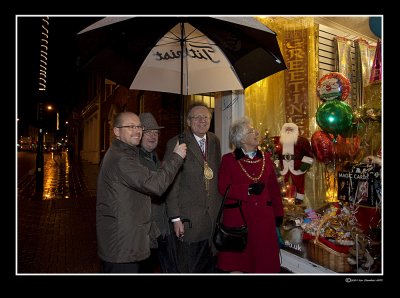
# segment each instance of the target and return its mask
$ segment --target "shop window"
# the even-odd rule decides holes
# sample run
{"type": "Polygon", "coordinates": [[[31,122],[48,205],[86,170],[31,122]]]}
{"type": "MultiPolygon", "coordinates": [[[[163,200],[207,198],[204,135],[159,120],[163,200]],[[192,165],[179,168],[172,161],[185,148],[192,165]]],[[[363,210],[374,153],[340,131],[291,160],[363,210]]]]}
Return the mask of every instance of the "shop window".
{"type": "Polygon", "coordinates": [[[200,94],[196,95],[192,95],[189,106],[192,102],[202,102],[210,109],[214,110],[215,106],[215,99],[214,94],[210,94],[212,93],[205,95],[200,94]]]}

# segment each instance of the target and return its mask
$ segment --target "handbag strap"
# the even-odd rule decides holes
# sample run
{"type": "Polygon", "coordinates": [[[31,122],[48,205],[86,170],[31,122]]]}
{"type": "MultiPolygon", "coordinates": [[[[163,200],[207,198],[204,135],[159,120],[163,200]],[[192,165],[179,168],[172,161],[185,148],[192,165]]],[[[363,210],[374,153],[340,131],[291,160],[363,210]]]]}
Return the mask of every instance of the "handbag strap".
{"type": "Polygon", "coordinates": [[[217,218],[216,222],[220,222],[222,214],[223,209],[226,208],[233,208],[238,207],[240,212],[245,226],[247,227],[247,223],[245,219],[244,214],[241,207],[242,201],[238,200],[237,201],[239,202],[232,204],[228,204],[230,205],[225,206],[225,201],[227,197],[228,192],[230,188],[231,184],[230,183],[226,189],[221,205],[217,218]],[[231,205],[233,206],[230,206],[231,205]]]}

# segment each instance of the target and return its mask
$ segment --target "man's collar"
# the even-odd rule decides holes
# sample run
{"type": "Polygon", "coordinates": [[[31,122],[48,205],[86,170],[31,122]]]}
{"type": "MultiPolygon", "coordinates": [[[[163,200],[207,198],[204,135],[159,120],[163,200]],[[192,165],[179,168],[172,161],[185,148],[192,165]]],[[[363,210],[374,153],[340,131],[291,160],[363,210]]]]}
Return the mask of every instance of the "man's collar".
{"type": "Polygon", "coordinates": [[[149,152],[146,150],[141,146],[139,148],[141,152],[142,153],[144,153],[142,154],[151,158],[152,156],[152,152],[149,152]]]}
{"type": "Polygon", "coordinates": [[[202,138],[198,136],[193,133],[193,135],[197,142],[199,142],[200,139],[207,139],[207,132],[202,138]]]}

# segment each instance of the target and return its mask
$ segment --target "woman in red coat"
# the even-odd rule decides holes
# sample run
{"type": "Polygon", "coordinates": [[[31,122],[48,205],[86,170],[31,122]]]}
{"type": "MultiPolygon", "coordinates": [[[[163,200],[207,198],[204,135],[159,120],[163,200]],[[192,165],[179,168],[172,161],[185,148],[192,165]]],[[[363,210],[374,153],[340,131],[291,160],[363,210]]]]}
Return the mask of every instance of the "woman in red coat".
{"type": "MultiPolygon", "coordinates": [[[[248,273],[280,273],[280,260],[279,247],[276,226],[282,224],[283,212],[283,206],[279,186],[272,162],[268,153],[264,153],[257,148],[260,143],[260,133],[252,127],[251,121],[248,117],[243,117],[232,124],[229,133],[230,142],[235,146],[235,150],[223,156],[219,171],[218,186],[220,194],[224,194],[229,185],[226,204],[234,204],[238,200],[242,201],[242,208],[248,227],[248,241],[246,249],[242,252],[219,252],[217,267],[224,271],[238,271],[248,273]]],[[[244,223],[238,208],[224,208],[223,213],[223,223],[228,226],[239,226],[244,223]]]]}

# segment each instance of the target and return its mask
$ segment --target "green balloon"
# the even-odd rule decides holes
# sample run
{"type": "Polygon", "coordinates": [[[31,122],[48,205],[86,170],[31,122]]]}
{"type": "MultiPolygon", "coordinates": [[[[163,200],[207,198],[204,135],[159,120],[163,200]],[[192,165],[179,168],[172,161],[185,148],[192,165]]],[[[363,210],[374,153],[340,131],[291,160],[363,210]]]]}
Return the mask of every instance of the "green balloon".
{"type": "Polygon", "coordinates": [[[338,100],[333,100],[326,102],[319,107],[316,113],[316,117],[317,123],[325,132],[334,134],[336,136],[342,133],[347,132],[352,125],[353,119],[353,112],[351,107],[346,103],[342,101],[338,100]]]}

